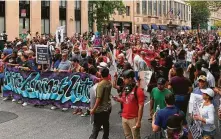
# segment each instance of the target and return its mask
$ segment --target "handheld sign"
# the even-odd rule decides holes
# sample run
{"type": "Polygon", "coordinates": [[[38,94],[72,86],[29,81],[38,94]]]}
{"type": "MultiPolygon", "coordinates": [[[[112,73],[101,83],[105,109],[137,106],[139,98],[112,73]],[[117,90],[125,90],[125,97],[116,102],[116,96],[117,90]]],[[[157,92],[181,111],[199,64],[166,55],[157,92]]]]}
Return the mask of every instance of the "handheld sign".
{"type": "Polygon", "coordinates": [[[157,35],[158,41],[162,41],[163,40],[163,36],[161,35],[157,35]]]}
{"type": "Polygon", "coordinates": [[[140,37],[141,42],[145,43],[149,43],[150,41],[150,35],[145,35],[141,34],[140,37]]]}
{"type": "Polygon", "coordinates": [[[214,36],[213,35],[209,35],[209,42],[212,42],[214,40],[214,36]]]}
{"type": "Polygon", "coordinates": [[[49,64],[49,59],[48,46],[46,45],[36,45],[36,62],[39,64],[49,64]]]}

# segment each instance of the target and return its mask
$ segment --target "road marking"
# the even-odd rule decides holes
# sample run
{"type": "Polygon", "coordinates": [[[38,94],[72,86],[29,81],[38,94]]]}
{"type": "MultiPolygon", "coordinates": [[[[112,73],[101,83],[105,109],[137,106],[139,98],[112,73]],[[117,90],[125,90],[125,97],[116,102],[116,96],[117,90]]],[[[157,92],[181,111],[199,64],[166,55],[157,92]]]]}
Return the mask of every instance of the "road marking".
{"type": "Polygon", "coordinates": [[[146,104],[145,102],[145,106],[151,102],[149,100],[146,104]]]}

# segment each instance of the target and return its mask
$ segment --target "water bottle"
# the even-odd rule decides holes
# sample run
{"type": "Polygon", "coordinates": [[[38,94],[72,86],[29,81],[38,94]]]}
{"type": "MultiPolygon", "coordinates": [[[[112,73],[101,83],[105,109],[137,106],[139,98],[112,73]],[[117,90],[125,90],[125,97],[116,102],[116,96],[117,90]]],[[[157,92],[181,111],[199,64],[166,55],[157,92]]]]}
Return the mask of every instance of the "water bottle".
{"type": "Polygon", "coordinates": [[[156,112],[158,112],[160,110],[160,106],[158,105],[157,104],[156,112]]]}

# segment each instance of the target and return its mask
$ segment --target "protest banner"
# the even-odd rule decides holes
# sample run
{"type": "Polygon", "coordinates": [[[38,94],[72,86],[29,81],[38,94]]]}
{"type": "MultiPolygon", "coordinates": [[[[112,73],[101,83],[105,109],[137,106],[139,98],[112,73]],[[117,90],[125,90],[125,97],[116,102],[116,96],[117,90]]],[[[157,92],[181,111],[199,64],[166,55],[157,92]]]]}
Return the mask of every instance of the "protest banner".
{"type": "Polygon", "coordinates": [[[36,63],[41,64],[49,64],[49,59],[48,46],[46,45],[36,45],[36,63]]]}
{"type": "Polygon", "coordinates": [[[4,72],[5,78],[3,89],[3,97],[12,96],[15,100],[23,99],[27,100],[30,104],[52,104],[56,102],[56,105],[61,108],[66,107],[76,106],[81,107],[89,107],[90,99],[89,89],[95,84],[97,78],[91,75],[83,73],[71,73],[67,74],[66,72],[57,72],[49,71],[45,72],[23,71],[17,68],[11,67],[6,67],[4,72]]]}
{"type": "Polygon", "coordinates": [[[64,40],[64,38],[65,26],[61,26],[57,28],[56,31],[56,42],[59,43],[63,42],[64,40]]]}
{"type": "Polygon", "coordinates": [[[150,35],[146,35],[140,34],[140,38],[141,42],[145,43],[149,43],[150,41],[150,35]]]}

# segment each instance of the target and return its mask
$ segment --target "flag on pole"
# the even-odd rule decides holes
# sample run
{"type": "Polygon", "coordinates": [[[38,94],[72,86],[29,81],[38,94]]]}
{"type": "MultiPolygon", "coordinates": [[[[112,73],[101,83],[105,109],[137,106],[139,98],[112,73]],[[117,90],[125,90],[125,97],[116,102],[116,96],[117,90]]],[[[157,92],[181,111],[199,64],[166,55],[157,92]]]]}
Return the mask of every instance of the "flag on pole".
{"type": "Polygon", "coordinates": [[[171,8],[167,14],[171,15],[170,16],[171,19],[173,16],[173,8],[171,8]]]}
{"type": "Polygon", "coordinates": [[[181,10],[178,10],[177,15],[180,20],[180,18],[181,12],[179,11],[181,10]]]}

